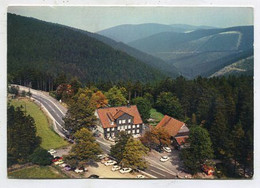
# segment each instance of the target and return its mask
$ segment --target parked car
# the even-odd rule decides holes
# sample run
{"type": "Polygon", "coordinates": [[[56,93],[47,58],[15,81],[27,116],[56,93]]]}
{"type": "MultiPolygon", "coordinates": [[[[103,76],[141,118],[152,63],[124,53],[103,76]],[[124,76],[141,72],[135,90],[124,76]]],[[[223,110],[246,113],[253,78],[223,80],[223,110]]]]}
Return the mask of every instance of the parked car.
{"type": "Polygon", "coordinates": [[[169,157],[167,156],[162,156],[160,159],[161,162],[165,162],[169,160],[169,157]]]}
{"type": "Polygon", "coordinates": [[[137,178],[145,178],[145,176],[143,175],[137,175],[137,178]]]}
{"type": "Polygon", "coordinates": [[[167,152],[167,153],[171,153],[171,148],[167,147],[163,147],[163,150],[167,152]]]}
{"type": "Polygon", "coordinates": [[[74,171],[77,173],[83,173],[85,171],[82,169],[76,168],[74,171]]]}
{"type": "Polygon", "coordinates": [[[112,171],[116,171],[121,169],[121,167],[117,165],[116,165],[112,167],[112,171]]]}
{"type": "Polygon", "coordinates": [[[87,172],[88,170],[88,169],[84,167],[80,167],[79,170],[84,170],[82,171],[87,172]]]}
{"type": "Polygon", "coordinates": [[[50,153],[51,155],[55,155],[53,154],[57,153],[57,151],[53,149],[51,149],[47,152],[50,153]]]}
{"type": "Polygon", "coordinates": [[[52,161],[52,162],[56,162],[63,159],[62,157],[57,156],[53,158],[52,161]]]}
{"type": "Polygon", "coordinates": [[[107,156],[101,154],[96,156],[99,158],[98,159],[102,160],[103,159],[107,156]]]}
{"type": "Polygon", "coordinates": [[[66,165],[64,169],[67,171],[68,171],[72,170],[70,166],[68,165],[66,165]]]}
{"type": "Polygon", "coordinates": [[[121,168],[123,169],[119,170],[120,174],[121,172],[122,174],[131,172],[133,170],[130,168],[121,168]]]}
{"type": "Polygon", "coordinates": [[[112,160],[110,160],[104,163],[106,166],[109,166],[117,164],[117,162],[112,160]]]}
{"type": "Polygon", "coordinates": [[[94,174],[93,174],[88,177],[89,178],[99,178],[99,176],[94,174]]]}
{"type": "Polygon", "coordinates": [[[208,175],[213,175],[214,173],[214,168],[205,164],[203,164],[202,167],[202,171],[208,175]]]}
{"type": "Polygon", "coordinates": [[[74,140],[70,139],[68,139],[68,143],[69,142],[73,144],[74,142],[74,140]]]}
{"type": "Polygon", "coordinates": [[[104,157],[101,161],[102,164],[106,163],[109,159],[108,157],[104,157]]]}
{"type": "Polygon", "coordinates": [[[56,165],[59,165],[64,163],[64,161],[63,160],[59,160],[53,163],[56,165]]]}

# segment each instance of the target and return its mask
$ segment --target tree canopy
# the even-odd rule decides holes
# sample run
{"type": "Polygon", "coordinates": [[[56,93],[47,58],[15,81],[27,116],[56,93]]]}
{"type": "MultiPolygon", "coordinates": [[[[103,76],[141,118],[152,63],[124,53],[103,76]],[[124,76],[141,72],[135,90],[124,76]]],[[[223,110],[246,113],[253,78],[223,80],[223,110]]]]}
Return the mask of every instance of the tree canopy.
{"type": "Polygon", "coordinates": [[[194,126],[190,129],[189,140],[188,138],[189,147],[185,149],[182,150],[181,156],[184,162],[185,167],[190,170],[190,172],[194,174],[195,173],[201,170],[201,165],[205,163],[207,159],[208,160],[212,159],[214,155],[214,152],[212,148],[212,142],[211,142],[209,134],[207,130],[199,126],[194,126]]]}
{"type": "Polygon", "coordinates": [[[8,165],[11,165],[15,163],[23,163],[28,162],[29,158],[29,157],[40,144],[40,139],[36,134],[36,126],[34,120],[30,115],[26,115],[22,108],[18,107],[15,109],[13,105],[8,105],[7,112],[7,143],[8,165]]]}
{"type": "Polygon", "coordinates": [[[91,100],[93,93],[94,92],[87,88],[85,89],[79,89],[78,93],[74,96],[74,101],[71,106],[69,106],[66,116],[64,119],[65,124],[65,128],[73,134],[74,133],[84,127],[90,128],[95,126],[96,116],[95,118],[94,112],[96,108],[96,104],[91,100]]]}
{"type": "Polygon", "coordinates": [[[148,152],[148,148],[147,148],[137,139],[135,139],[131,137],[132,138],[129,138],[126,145],[125,146],[125,150],[123,154],[123,158],[120,163],[123,167],[129,167],[133,169],[134,170],[139,169],[143,169],[147,168],[147,162],[146,162],[144,157],[146,156],[148,152]]]}
{"type": "Polygon", "coordinates": [[[115,86],[113,87],[106,92],[105,95],[107,98],[110,106],[120,106],[125,105],[127,104],[127,100],[126,99],[123,95],[122,92],[118,87],[115,86]]]}
{"type": "Polygon", "coordinates": [[[150,117],[150,111],[152,107],[150,101],[147,99],[142,97],[138,97],[134,99],[133,100],[133,104],[136,104],[139,112],[142,118],[143,122],[147,122],[147,119],[151,118],[150,117]]]}
{"type": "Polygon", "coordinates": [[[81,165],[92,160],[93,161],[97,160],[97,155],[101,154],[103,152],[102,151],[99,145],[96,141],[91,131],[90,131],[86,128],[82,128],[75,133],[74,136],[76,143],[72,148],[68,156],[65,157],[66,162],[67,162],[73,166],[81,165]]]}

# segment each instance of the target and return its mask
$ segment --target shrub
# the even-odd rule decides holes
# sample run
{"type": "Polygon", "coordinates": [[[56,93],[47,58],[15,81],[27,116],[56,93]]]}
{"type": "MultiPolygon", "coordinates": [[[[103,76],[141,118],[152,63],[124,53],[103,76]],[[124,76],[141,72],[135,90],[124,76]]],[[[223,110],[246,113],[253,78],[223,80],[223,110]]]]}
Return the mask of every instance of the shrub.
{"type": "Polygon", "coordinates": [[[51,163],[52,157],[48,152],[48,151],[40,147],[39,147],[37,148],[36,148],[34,152],[29,158],[32,163],[37,164],[43,166],[52,164],[51,163]]]}

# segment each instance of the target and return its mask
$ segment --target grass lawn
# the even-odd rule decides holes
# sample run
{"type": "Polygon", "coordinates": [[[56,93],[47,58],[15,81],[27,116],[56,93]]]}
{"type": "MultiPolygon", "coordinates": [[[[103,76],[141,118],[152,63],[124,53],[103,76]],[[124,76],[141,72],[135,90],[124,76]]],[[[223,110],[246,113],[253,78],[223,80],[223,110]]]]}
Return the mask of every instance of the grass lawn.
{"type": "Polygon", "coordinates": [[[161,119],[165,116],[163,114],[157,111],[155,110],[157,109],[152,108],[150,111],[150,118],[154,119],[156,120],[152,123],[151,124],[151,125],[155,124],[153,125],[157,125],[157,123],[161,121],[161,119]]]}
{"type": "Polygon", "coordinates": [[[24,98],[22,99],[15,99],[11,100],[11,104],[17,107],[22,105],[25,110],[25,104],[26,106],[26,110],[28,115],[32,116],[35,121],[37,129],[37,135],[42,138],[42,140],[41,147],[48,150],[49,149],[54,148],[54,149],[62,147],[68,145],[68,143],[51,129],[51,124],[52,122],[48,120],[45,114],[41,111],[39,106],[29,100],[29,99],[24,98]]]}
{"type": "Polygon", "coordinates": [[[29,179],[48,178],[67,178],[66,176],[62,174],[52,167],[50,166],[32,166],[34,167],[29,167],[18,170],[11,172],[8,173],[8,177],[11,178],[25,179],[29,179]]]}

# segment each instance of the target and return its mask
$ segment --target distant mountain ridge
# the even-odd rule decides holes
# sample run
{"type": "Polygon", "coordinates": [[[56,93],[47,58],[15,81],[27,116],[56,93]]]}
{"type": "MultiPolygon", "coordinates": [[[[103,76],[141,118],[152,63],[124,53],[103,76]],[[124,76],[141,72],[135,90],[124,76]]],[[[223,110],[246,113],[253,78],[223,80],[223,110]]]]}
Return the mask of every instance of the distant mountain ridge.
{"type": "Polygon", "coordinates": [[[64,26],[35,19],[16,15],[8,13],[8,22],[7,26],[8,40],[8,64],[8,73],[13,79],[16,82],[22,81],[27,83],[40,77],[43,79],[54,79],[58,74],[63,72],[69,77],[77,76],[83,82],[90,82],[109,81],[114,82],[131,80],[132,81],[150,82],[165,78],[164,74],[158,70],[121,51],[115,49],[98,40],[83,33],[64,26]]]}
{"type": "Polygon", "coordinates": [[[209,71],[214,69],[221,64],[226,64],[229,60],[231,56],[239,56],[245,52],[253,49],[253,26],[239,26],[237,27],[214,29],[204,29],[186,33],[166,32],[160,33],[128,43],[131,46],[146,53],[156,56],[173,65],[180,71],[182,75],[189,78],[193,78],[199,75],[202,75],[209,71]]]}
{"type": "Polygon", "coordinates": [[[207,29],[212,28],[214,27],[206,26],[194,26],[182,24],[174,24],[170,25],[154,23],[146,23],[142,24],[125,24],[113,27],[99,31],[97,33],[112,39],[118,42],[128,43],[137,40],[147,37],[152,36],[152,35],[164,32],[175,32],[182,33],[193,30],[202,29],[207,29]]]}

